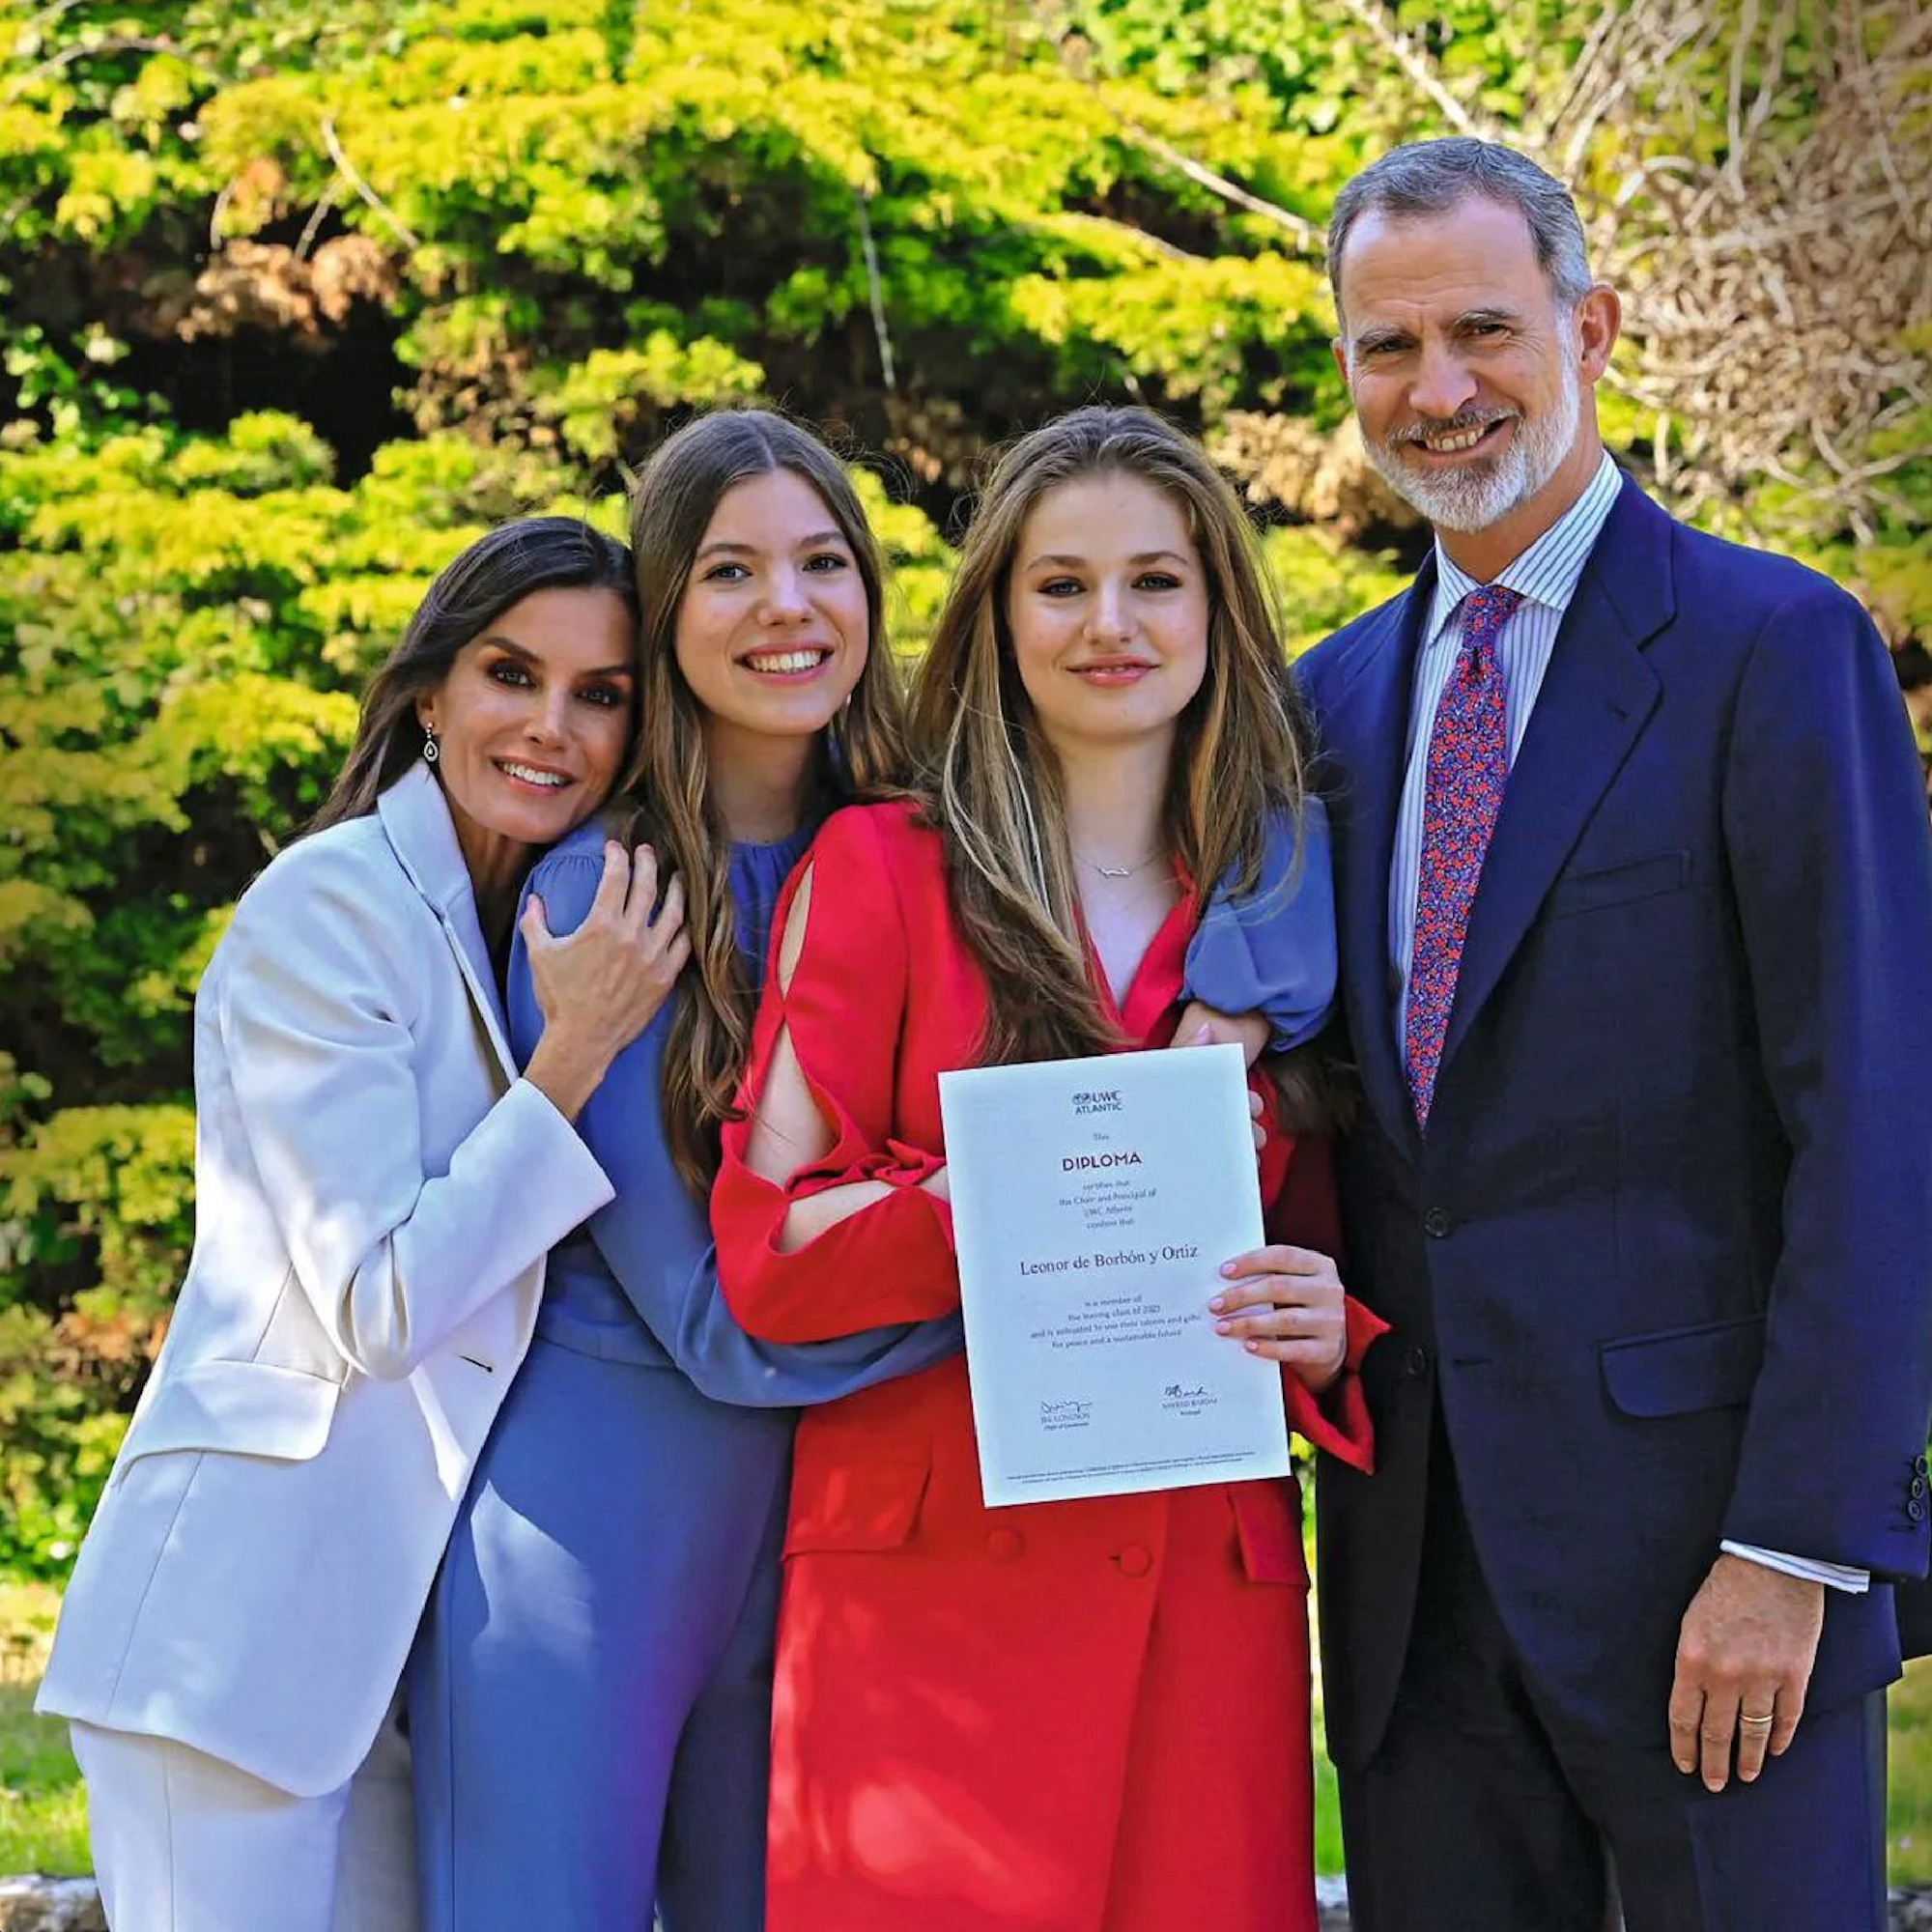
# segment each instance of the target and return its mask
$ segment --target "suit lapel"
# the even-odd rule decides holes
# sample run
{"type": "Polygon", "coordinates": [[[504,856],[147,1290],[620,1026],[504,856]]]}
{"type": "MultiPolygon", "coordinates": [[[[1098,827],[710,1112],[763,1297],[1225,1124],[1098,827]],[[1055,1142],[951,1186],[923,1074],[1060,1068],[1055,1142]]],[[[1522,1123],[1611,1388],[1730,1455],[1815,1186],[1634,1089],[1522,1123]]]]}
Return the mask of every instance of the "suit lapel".
{"type": "Polygon", "coordinates": [[[1594,810],[1634,745],[1660,696],[1660,684],[1641,648],[1674,614],[1668,556],[1669,520],[1627,481],[1585,568],[1566,614],[1508,785],[1474,899],[1444,1047],[1443,1072],[1496,984],[1594,810]]]}
{"type": "Polygon", "coordinates": [[[455,954],[482,1030],[497,1060],[507,1079],[514,1082],[521,1074],[507,1037],[507,1025],[485,940],[482,935],[473,896],[467,892],[456,904],[439,909],[444,933],[455,954]]]}
{"type": "Polygon", "coordinates": [[[1414,1151],[1419,1141],[1394,1032],[1387,908],[1397,818],[1403,783],[1416,653],[1435,589],[1434,555],[1424,563],[1409,590],[1382,612],[1380,635],[1365,640],[1361,669],[1323,721],[1341,769],[1342,796],[1335,802],[1343,993],[1350,1041],[1365,1093],[1393,1145],[1414,1151]]]}
{"type": "Polygon", "coordinates": [[[476,909],[473,889],[440,787],[426,766],[416,765],[379,797],[377,810],[390,842],[407,875],[434,911],[467,986],[480,1027],[505,1077],[514,1082],[520,1071],[507,1038],[507,1026],[476,909]]]}

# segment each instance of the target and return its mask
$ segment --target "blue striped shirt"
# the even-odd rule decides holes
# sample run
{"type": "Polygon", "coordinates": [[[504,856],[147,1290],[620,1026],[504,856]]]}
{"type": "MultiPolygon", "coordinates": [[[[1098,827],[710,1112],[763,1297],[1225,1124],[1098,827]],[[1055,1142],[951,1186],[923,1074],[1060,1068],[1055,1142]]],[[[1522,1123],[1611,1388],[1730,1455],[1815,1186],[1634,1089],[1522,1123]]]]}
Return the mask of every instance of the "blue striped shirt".
{"type": "MultiPolygon", "coordinates": [[[[1510,762],[1513,767],[1580,575],[1621,489],[1621,476],[1606,452],[1589,484],[1564,514],[1492,580],[1523,598],[1503,628],[1496,646],[1505,683],[1510,762]]],[[[1440,697],[1462,646],[1463,600],[1480,584],[1451,560],[1437,541],[1437,582],[1414,675],[1404,781],[1389,884],[1389,930],[1397,1040],[1404,1037],[1419,873],[1428,746],[1440,697]]],[[[1723,1540],[1721,1549],[1786,1573],[1858,1594],[1869,1585],[1866,1571],[1723,1540]]]]}
{"type": "MultiPolygon", "coordinates": [[[[1621,488],[1621,476],[1606,453],[1592,479],[1568,511],[1497,575],[1494,582],[1521,593],[1522,601],[1502,628],[1496,648],[1505,682],[1510,759],[1513,766],[1555,645],[1558,631],[1589,555],[1621,488]]],[[[1441,696],[1462,645],[1462,606],[1479,584],[1449,558],[1437,540],[1437,582],[1416,666],[1403,786],[1390,876],[1388,920],[1397,1037],[1402,1038],[1413,946],[1415,904],[1419,873],[1428,743],[1441,696]]]]}

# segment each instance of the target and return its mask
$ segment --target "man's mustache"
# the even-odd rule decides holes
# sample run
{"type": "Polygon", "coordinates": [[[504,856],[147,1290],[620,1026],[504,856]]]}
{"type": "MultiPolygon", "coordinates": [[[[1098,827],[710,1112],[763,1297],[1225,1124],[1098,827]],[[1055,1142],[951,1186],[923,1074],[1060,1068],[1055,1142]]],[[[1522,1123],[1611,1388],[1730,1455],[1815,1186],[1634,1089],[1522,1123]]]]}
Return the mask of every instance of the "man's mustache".
{"type": "Polygon", "coordinates": [[[1385,440],[1392,447],[1421,442],[1428,439],[1462,434],[1472,430],[1485,429],[1498,422],[1510,420],[1516,412],[1509,411],[1464,411],[1448,419],[1425,418],[1389,433],[1385,440]]]}

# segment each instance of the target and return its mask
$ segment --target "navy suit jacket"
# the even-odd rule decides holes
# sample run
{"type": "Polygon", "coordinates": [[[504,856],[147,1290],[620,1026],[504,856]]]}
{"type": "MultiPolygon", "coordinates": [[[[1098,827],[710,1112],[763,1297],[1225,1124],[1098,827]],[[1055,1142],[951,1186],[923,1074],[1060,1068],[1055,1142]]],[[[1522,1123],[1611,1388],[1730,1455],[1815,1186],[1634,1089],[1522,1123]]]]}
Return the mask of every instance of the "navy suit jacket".
{"type": "MultiPolygon", "coordinates": [[[[1515,1645],[1550,1706],[1589,1733],[1663,1746],[1678,1623],[1725,1537],[1894,1576],[1923,1573],[1928,1553],[1926,1443],[1932,1375],[1932,856],[1922,784],[1888,653],[1854,599],[1802,565],[1723,543],[1675,523],[1627,480],[1577,586],[1511,777],[1473,906],[1429,1131],[1417,1133],[1394,1031],[1386,902],[1416,651],[1435,584],[1433,562],[1406,592],[1323,642],[1298,668],[1323,740],[1337,867],[1344,1011],[1366,1099],[1338,1157],[1350,1288],[1394,1325],[1364,1366],[1378,1430],[1378,1473],[1368,1478],[1325,1460],[1319,1485],[1324,1681],[1330,1750],[1346,1768],[1363,1764],[1383,1734],[1413,1617],[1433,1411],[1439,1401],[1483,1572],[1515,1645]]],[[[1890,1589],[1832,1595],[1812,1688],[1821,1705],[1882,1686],[1899,1667],[1890,1589]]]]}

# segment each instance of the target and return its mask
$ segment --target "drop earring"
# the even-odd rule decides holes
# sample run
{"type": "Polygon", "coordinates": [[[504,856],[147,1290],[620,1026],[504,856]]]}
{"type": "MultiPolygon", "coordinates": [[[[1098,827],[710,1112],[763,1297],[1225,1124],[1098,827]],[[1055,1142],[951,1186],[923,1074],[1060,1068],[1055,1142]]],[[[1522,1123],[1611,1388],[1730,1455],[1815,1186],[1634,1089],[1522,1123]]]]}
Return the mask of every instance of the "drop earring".
{"type": "Polygon", "coordinates": [[[437,763],[440,755],[440,750],[433,726],[424,724],[424,743],[422,751],[422,756],[425,762],[433,766],[437,763]]]}

